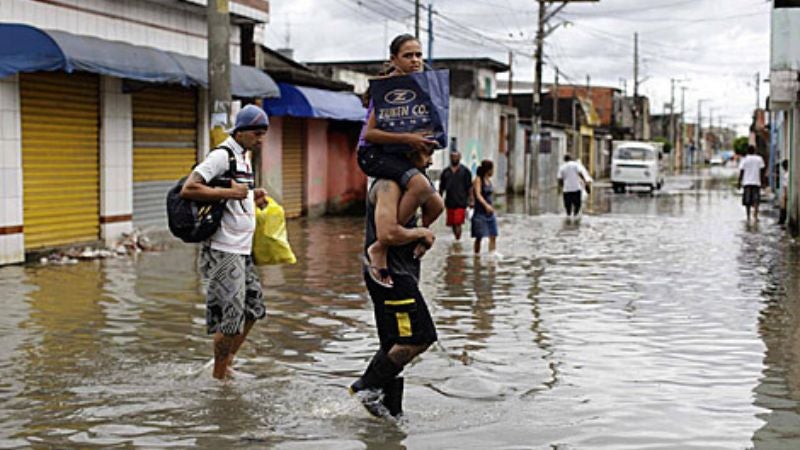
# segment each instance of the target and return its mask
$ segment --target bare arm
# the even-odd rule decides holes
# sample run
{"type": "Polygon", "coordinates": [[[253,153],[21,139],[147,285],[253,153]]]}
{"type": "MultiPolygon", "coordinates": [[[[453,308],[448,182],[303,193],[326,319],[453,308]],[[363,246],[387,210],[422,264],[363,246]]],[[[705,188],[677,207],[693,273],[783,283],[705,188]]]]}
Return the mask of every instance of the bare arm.
{"type": "Polygon", "coordinates": [[[375,187],[377,191],[376,196],[376,203],[375,218],[377,239],[385,246],[397,246],[402,245],[420,240],[425,240],[426,242],[433,243],[433,234],[429,229],[420,227],[411,229],[404,227],[397,222],[397,209],[402,192],[396,182],[388,180],[379,180],[375,187]]]}
{"type": "Polygon", "coordinates": [[[436,145],[437,142],[424,137],[423,133],[397,133],[380,130],[377,126],[374,111],[370,113],[367,123],[367,128],[364,135],[364,139],[370,143],[379,144],[404,144],[409,146],[416,150],[427,150],[436,145]]]}
{"type": "Polygon", "coordinates": [[[215,188],[208,186],[202,176],[196,172],[192,172],[185,182],[180,194],[182,198],[199,201],[214,201],[228,199],[246,199],[248,194],[248,188],[246,184],[239,184],[231,180],[231,188],[215,188]]]}

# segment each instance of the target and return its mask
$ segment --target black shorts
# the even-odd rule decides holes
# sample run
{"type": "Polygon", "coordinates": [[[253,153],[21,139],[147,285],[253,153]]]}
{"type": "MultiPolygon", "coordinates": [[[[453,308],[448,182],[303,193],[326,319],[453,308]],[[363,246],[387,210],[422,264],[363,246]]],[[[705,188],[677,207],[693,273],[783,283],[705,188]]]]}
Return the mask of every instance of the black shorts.
{"type": "Polygon", "coordinates": [[[750,185],[745,185],[743,192],[742,202],[744,206],[752,206],[756,205],[760,203],[760,186],[750,185]]]}
{"type": "Polygon", "coordinates": [[[438,340],[436,329],[422,294],[419,290],[416,282],[412,277],[405,275],[392,275],[394,287],[390,289],[379,286],[365,273],[365,281],[373,303],[375,319],[378,331],[381,348],[387,352],[396,344],[405,345],[429,345],[438,340]]]}
{"type": "Polygon", "coordinates": [[[564,205],[567,215],[577,215],[580,211],[582,204],[582,191],[574,191],[572,192],[564,192],[563,197],[564,205]]]}
{"type": "Polygon", "coordinates": [[[410,179],[417,174],[421,173],[407,157],[399,153],[383,151],[382,146],[372,145],[366,145],[358,149],[358,162],[359,166],[365,174],[373,178],[394,180],[397,183],[404,189],[406,188],[410,179]]]}

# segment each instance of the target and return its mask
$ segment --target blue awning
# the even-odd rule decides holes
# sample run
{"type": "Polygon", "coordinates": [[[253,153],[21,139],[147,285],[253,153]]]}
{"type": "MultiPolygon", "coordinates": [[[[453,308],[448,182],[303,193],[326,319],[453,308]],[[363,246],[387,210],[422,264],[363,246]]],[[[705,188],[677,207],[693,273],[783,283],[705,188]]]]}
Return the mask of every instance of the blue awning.
{"type": "Polygon", "coordinates": [[[264,108],[269,115],[314,118],[322,118],[352,121],[364,121],[366,116],[366,110],[357,96],[351,92],[340,92],[300,86],[279,82],[279,86],[281,95],[279,99],[265,99],[264,108]]]}
{"type": "MultiPolygon", "coordinates": [[[[86,36],[80,36],[65,32],[52,30],[45,31],[28,25],[16,24],[0,24],[0,42],[14,45],[0,45],[0,78],[22,72],[53,71],[61,70],[69,73],[76,70],[153,83],[173,83],[182,85],[207,87],[207,65],[204,59],[172,53],[149,47],[138,46],[118,41],[112,41],[86,36]]],[[[268,75],[254,68],[231,64],[231,91],[234,96],[250,98],[273,97],[280,95],[278,87],[268,75]]]]}

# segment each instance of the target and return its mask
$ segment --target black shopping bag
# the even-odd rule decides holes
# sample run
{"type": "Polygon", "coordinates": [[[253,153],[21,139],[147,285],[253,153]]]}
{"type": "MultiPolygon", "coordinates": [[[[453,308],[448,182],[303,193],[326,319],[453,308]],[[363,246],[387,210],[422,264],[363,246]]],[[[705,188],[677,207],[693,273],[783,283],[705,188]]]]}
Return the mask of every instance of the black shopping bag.
{"type": "MultiPolygon", "coordinates": [[[[437,142],[440,148],[446,147],[448,143],[447,131],[449,108],[449,70],[434,70],[404,75],[370,80],[370,89],[377,127],[382,130],[393,132],[423,132],[437,142]]],[[[385,152],[408,152],[408,146],[396,144],[382,145],[385,152]]]]}

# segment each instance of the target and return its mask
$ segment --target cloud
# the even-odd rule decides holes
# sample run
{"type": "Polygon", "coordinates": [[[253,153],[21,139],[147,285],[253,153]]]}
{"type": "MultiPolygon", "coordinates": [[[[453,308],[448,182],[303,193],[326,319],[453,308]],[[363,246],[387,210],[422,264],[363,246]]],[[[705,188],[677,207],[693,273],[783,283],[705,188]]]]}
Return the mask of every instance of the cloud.
{"type": "MultiPolygon", "coordinates": [[[[677,86],[686,86],[686,112],[695,117],[697,98],[711,99],[706,105],[717,108],[716,114],[724,117],[724,123],[743,125],[749,122],[755,103],[755,74],[760,71],[762,79],[769,75],[769,22],[770,2],[759,0],[603,0],[597,3],[577,3],[568,5],[551,23],[557,24],[568,20],[569,25],[559,27],[546,40],[545,81],[553,80],[555,64],[573,83],[585,83],[587,73],[594,84],[622,87],[622,79],[627,80],[628,90],[632,91],[633,67],[633,33],[639,32],[640,65],[641,93],[650,97],[653,112],[660,112],[670,97],[670,78],[686,80],[677,86]]],[[[271,2],[272,20],[268,26],[267,44],[274,47],[284,47],[288,26],[296,57],[303,61],[323,61],[385,58],[389,40],[396,34],[413,31],[413,0],[295,0],[271,2]]],[[[509,51],[513,51],[515,79],[532,79],[534,39],[538,11],[535,3],[529,0],[432,0],[434,8],[434,56],[490,57],[506,63],[509,51]]],[[[761,104],[767,96],[768,85],[761,83],[761,104]]],[[[427,29],[427,18],[423,14],[422,28],[427,29]]],[[[681,90],[676,89],[677,104],[681,90]]]]}

